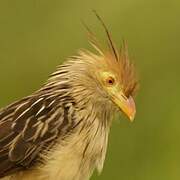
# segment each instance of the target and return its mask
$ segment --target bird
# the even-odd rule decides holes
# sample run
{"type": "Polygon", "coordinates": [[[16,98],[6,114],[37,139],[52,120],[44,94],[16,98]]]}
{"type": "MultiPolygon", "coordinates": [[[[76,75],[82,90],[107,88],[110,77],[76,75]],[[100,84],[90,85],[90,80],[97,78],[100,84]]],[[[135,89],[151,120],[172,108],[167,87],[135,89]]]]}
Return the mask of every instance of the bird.
{"type": "Polygon", "coordinates": [[[105,159],[107,148],[109,133],[115,114],[119,112],[127,116],[130,121],[134,120],[136,112],[136,108],[134,98],[138,88],[138,82],[134,64],[129,60],[127,43],[125,40],[119,49],[115,46],[110,33],[107,27],[100,16],[96,13],[97,17],[104,29],[107,40],[106,48],[103,47],[93,32],[84,24],[87,31],[89,42],[95,50],[80,49],[74,56],[70,56],[66,61],[58,66],[55,72],[50,75],[48,80],[43,84],[41,88],[30,95],[15,102],[0,110],[0,179],[5,180],[68,180],[86,180],[90,179],[95,169],[101,173],[105,159]]]}

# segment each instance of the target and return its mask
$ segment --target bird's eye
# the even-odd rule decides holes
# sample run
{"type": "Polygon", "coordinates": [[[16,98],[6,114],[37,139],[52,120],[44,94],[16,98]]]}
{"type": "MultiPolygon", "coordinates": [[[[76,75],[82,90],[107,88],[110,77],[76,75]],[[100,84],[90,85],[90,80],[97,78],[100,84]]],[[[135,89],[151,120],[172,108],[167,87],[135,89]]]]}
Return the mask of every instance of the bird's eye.
{"type": "Polygon", "coordinates": [[[114,78],[110,76],[110,77],[107,78],[106,81],[107,84],[112,86],[113,84],[114,86],[115,80],[114,78]]]}

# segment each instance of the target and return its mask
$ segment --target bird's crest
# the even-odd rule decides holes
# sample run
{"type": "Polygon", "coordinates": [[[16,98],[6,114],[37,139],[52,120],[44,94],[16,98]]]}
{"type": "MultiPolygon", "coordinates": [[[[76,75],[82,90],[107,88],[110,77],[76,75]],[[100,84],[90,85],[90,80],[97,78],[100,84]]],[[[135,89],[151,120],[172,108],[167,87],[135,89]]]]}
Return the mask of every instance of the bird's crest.
{"type": "Polygon", "coordinates": [[[135,94],[136,91],[138,86],[138,82],[136,74],[134,70],[134,65],[133,63],[129,61],[128,50],[127,42],[124,39],[121,48],[119,49],[116,47],[113,41],[110,33],[107,27],[102,19],[94,9],[93,11],[104,29],[105,33],[107,37],[108,43],[107,41],[108,49],[104,49],[101,45],[99,41],[96,36],[87,25],[83,22],[83,24],[85,28],[87,31],[90,44],[94,47],[101,56],[103,56],[108,65],[115,71],[116,71],[118,75],[119,75],[123,85],[124,85],[125,90],[125,94],[127,95],[131,94],[135,94]]]}

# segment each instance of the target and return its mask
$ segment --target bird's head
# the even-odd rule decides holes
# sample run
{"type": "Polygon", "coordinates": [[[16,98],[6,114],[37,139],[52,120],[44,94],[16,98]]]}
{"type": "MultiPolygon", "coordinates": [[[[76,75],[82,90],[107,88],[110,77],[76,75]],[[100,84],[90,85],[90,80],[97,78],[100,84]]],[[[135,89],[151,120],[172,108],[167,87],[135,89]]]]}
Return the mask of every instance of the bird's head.
{"type": "Polygon", "coordinates": [[[76,58],[82,60],[81,64],[85,63],[87,65],[84,72],[82,71],[88,77],[85,83],[89,85],[90,89],[94,86],[94,93],[95,101],[99,101],[103,100],[107,102],[107,100],[113,104],[128,117],[130,121],[133,121],[135,116],[136,110],[134,99],[133,99],[137,89],[138,83],[134,69],[134,65],[130,61],[128,55],[128,49],[126,41],[123,42],[121,47],[119,51],[114,44],[107,28],[101,18],[96,14],[97,18],[99,19],[103,26],[105,30],[107,36],[108,42],[108,49],[104,50],[99,43],[96,37],[89,28],[85,25],[88,32],[90,43],[97,51],[98,55],[85,50],[80,51],[80,58],[76,58]],[[99,96],[95,95],[99,94],[99,96]]]}
{"type": "Polygon", "coordinates": [[[83,105],[85,101],[91,102],[94,104],[98,102],[98,106],[104,106],[110,104],[114,106],[124,113],[132,122],[135,116],[136,110],[135,104],[133,98],[135,94],[138,85],[135,73],[134,72],[134,67],[132,63],[130,63],[128,56],[126,43],[124,42],[122,47],[120,51],[116,50],[114,45],[108,50],[104,51],[93,44],[98,50],[99,54],[95,54],[86,50],[80,51],[78,56],[74,56],[72,62],[70,59],[70,64],[72,64],[70,71],[72,76],[70,78],[73,83],[74,95],[83,105]],[[92,100],[88,101],[88,98],[92,100]]]}
{"type": "Polygon", "coordinates": [[[122,111],[132,122],[135,116],[136,110],[135,104],[133,98],[137,88],[138,83],[136,77],[133,64],[129,61],[127,44],[124,40],[122,46],[119,51],[115,46],[112,40],[109,32],[100,17],[96,14],[98,18],[102,24],[105,30],[107,36],[108,42],[108,49],[102,48],[98,41],[96,37],[85,24],[85,26],[88,32],[90,43],[98,52],[96,54],[86,50],[79,51],[78,55],[71,57],[69,61],[64,65],[60,67],[60,72],[54,74],[57,75],[62,74],[64,78],[64,72],[68,72],[66,75],[67,82],[71,82],[72,88],[73,97],[75,97],[77,102],[82,106],[88,102],[92,104],[97,104],[96,109],[100,108],[98,107],[104,108],[108,105],[112,106],[122,111]]]}
{"type": "Polygon", "coordinates": [[[104,52],[98,49],[101,55],[96,55],[86,51],[85,53],[84,51],[80,52],[81,59],[88,65],[86,69],[87,80],[84,84],[88,84],[89,88],[88,89],[94,88],[94,93],[95,101],[103,101],[110,102],[113,104],[128,117],[130,121],[133,121],[136,111],[135,103],[133,99],[137,89],[138,85],[137,79],[134,70],[134,66],[129,60],[127,50],[127,46],[125,42],[123,42],[123,46],[119,52],[113,46],[114,50],[110,49],[104,52]]]}

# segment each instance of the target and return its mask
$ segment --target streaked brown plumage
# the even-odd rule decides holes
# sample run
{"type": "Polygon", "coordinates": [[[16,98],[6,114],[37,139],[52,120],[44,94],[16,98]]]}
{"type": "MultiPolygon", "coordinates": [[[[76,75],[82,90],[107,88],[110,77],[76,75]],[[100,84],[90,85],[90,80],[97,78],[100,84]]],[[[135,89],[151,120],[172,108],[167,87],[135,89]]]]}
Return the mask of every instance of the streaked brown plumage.
{"type": "MultiPolygon", "coordinates": [[[[92,32],[88,30],[91,43],[98,52],[98,55],[86,50],[79,51],[78,55],[71,57],[63,64],[59,66],[42,88],[31,95],[0,110],[0,177],[4,177],[8,180],[28,180],[32,179],[39,180],[45,179],[50,180],[58,179],[63,180],[84,180],[89,179],[95,167],[101,173],[105,157],[109,131],[114,112],[119,108],[132,120],[135,114],[135,107],[132,98],[137,86],[137,81],[135,77],[133,65],[129,62],[126,43],[124,42],[120,52],[116,49],[104,24],[103,25],[106,31],[109,43],[109,49],[105,51],[101,48],[92,32]]],[[[97,17],[101,20],[98,14],[97,17]]]]}

